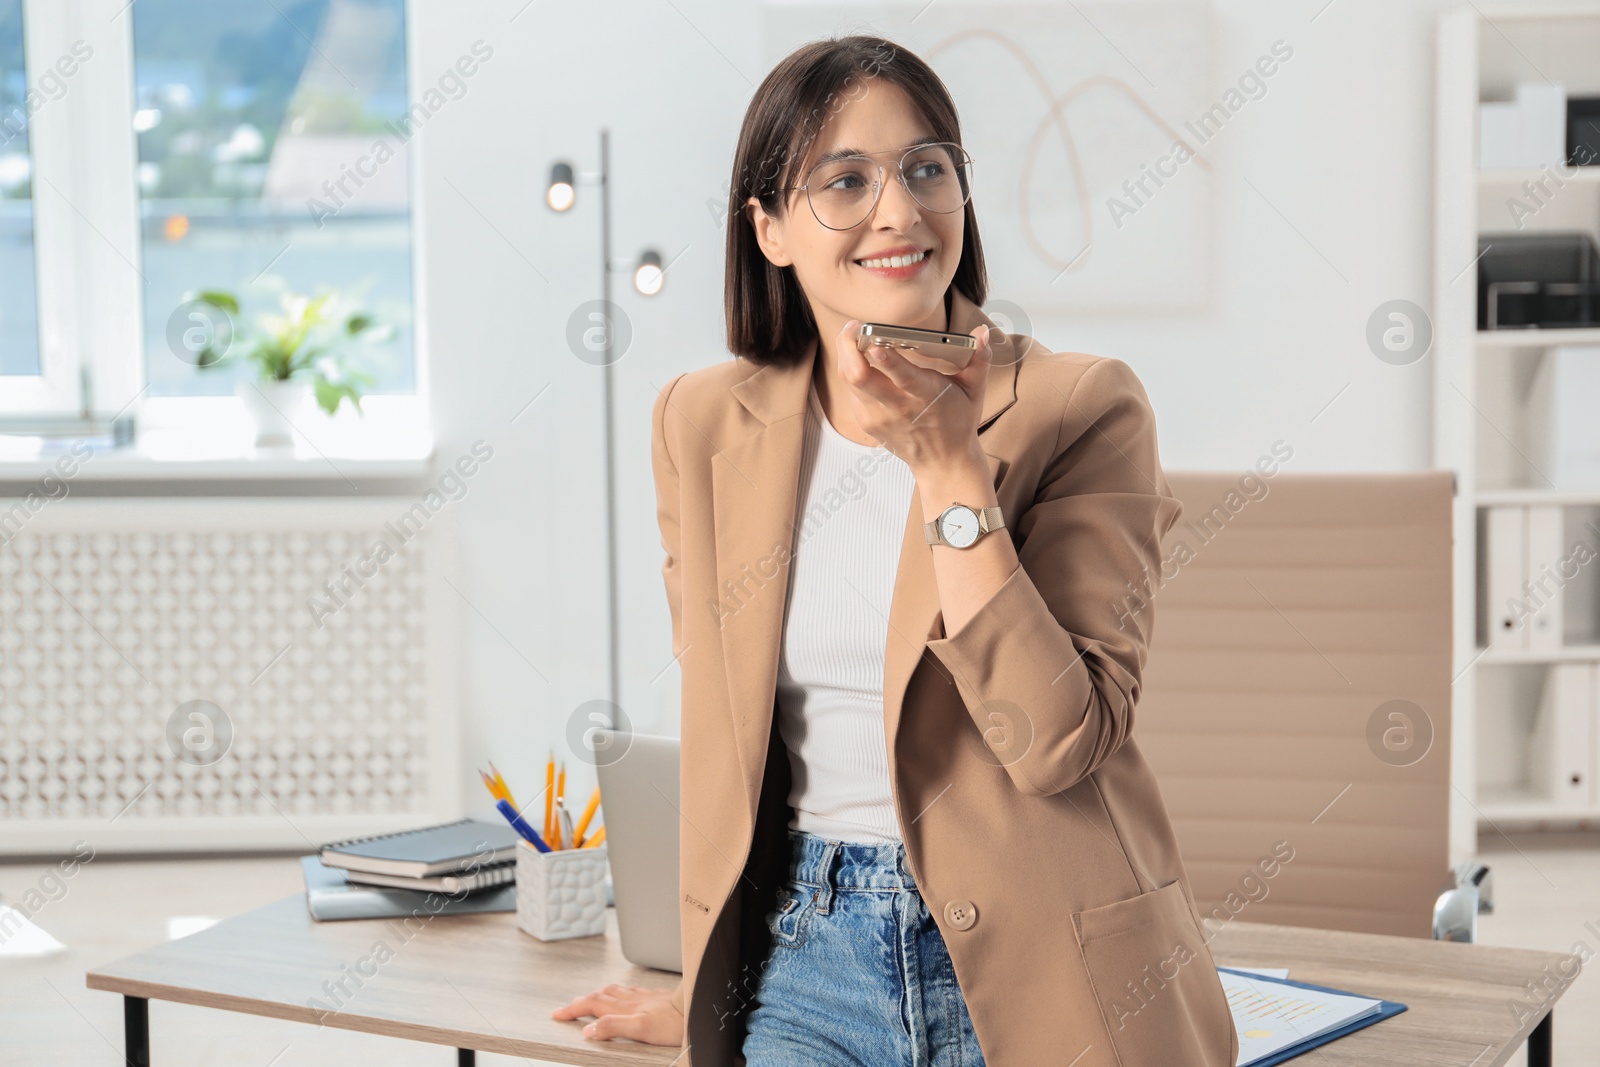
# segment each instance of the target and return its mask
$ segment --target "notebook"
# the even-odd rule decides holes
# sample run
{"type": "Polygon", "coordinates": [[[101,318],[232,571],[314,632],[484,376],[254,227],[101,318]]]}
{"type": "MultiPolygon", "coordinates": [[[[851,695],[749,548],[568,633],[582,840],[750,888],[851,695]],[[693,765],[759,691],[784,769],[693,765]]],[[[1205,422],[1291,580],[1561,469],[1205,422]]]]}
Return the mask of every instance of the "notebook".
{"type": "Polygon", "coordinates": [[[325,865],[378,874],[417,878],[464,871],[513,859],[519,836],[508,824],[464,819],[443,825],[342,841],[323,846],[320,858],[325,865]]]}
{"type": "Polygon", "coordinates": [[[516,911],[516,889],[513,883],[456,898],[428,892],[360,885],[348,882],[345,870],[324,866],[314,854],[300,859],[307,888],[307,906],[312,918],[319,921],[376,918],[428,917],[434,915],[516,911]]]}
{"type": "Polygon", "coordinates": [[[1239,1036],[1239,1054],[1235,1067],[1270,1067],[1359,1029],[1406,1010],[1403,1004],[1270,976],[1257,971],[1217,967],[1239,1036]]]}
{"type": "Polygon", "coordinates": [[[481,868],[470,873],[450,874],[419,878],[412,878],[352,870],[346,870],[347,880],[353,884],[371,885],[456,894],[514,882],[517,863],[513,860],[481,868]]]}

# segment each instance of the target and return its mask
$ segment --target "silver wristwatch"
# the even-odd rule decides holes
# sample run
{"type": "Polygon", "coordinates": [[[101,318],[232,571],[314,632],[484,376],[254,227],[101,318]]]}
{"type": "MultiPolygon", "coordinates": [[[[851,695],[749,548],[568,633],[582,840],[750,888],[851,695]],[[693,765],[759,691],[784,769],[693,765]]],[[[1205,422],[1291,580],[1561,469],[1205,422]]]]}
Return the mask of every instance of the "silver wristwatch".
{"type": "Polygon", "coordinates": [[[1005,526],[1000,506],[986,507],[979,510],[960,503],[953,503],[934,520],[924,524],[925,543],[931,545],[940,544],[955,548],[967,548],[974,544],[985,534],[1005,526]]]}

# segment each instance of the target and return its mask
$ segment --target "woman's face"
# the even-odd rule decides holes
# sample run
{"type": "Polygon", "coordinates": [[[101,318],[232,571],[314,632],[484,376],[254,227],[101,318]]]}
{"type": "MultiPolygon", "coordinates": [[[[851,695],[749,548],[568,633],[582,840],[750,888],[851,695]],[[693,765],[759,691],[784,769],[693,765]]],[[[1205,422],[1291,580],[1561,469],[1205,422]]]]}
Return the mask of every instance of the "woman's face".
{"type": "Polygon", "coordinates": [[[848,230],[833,230],[820,223],[801,189],[788,194],[782,218],[768,217],[754,196],[747,201],[760,246],[769,260],[779,266],[792,265],[824,338],[835,336],[849,318],[942,330],[947,326],[943,300],[962,254],[964,209],[939,214],[921,207],[898,178],[897,162],[911,144],[934,138],[933,131],[905,92],[892,82],[874,78],[862,82],[854,99],[847,99],[823,126],[821,134],[786,181],[791,187],[805,184],[811,163],[825,154],[846,149],[868,155],[884,166],[884,185],[876,205],[864,221],[848,230]],[[913,250],[926,251],[925,261],[908,271],[874,269],[861,262],[913,250]]]}

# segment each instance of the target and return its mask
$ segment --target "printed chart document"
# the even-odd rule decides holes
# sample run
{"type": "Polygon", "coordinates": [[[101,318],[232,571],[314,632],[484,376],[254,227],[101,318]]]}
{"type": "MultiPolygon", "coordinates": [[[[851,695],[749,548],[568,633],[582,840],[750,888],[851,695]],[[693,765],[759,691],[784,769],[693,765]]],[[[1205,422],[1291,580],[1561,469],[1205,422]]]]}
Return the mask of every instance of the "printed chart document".
{"type": "Polygon", "coordinates": [[[1219,968],[1219,973],[1239,1038],[1239,1054],[1235,1067],[1245,1067],[1268,1059],[1288,1048],[1313,1040],[1349,1024],[1381,1013],[1384,1003],[1378,999],[1306,988],[1262,975],[1236,973],[1219,968]]]}

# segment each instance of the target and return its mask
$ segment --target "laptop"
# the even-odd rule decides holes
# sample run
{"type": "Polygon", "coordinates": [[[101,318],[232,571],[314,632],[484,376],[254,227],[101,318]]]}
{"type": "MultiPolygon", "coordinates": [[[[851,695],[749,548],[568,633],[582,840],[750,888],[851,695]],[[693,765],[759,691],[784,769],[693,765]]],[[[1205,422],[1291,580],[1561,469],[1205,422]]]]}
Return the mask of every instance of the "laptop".
{"type": "Polygon", "coordinates": [[[591,734],[603,810],[610,870],[623,956],[635,965],[682,973],[679,904],[679,795],[680,739],[605,729],[594,729],[591,734]]]}

